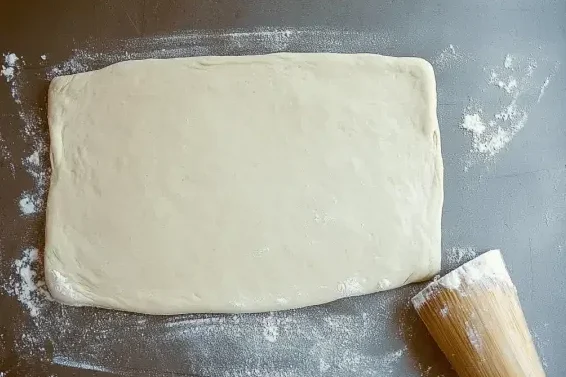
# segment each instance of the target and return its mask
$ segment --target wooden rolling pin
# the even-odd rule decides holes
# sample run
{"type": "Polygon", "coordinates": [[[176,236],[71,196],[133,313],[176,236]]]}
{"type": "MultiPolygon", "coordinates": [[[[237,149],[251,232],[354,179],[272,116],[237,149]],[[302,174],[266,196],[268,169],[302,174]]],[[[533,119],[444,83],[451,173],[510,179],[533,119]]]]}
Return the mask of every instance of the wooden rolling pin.
{"type": "Polygon", "coordinates": [[[515,287],[510,278],[499,250],[491,250],[478,257],[430,284],[413,298],[412,302],[422,320],[460,377],[543,377],[545,374],[534,345],[522,311],[515,287]]]}

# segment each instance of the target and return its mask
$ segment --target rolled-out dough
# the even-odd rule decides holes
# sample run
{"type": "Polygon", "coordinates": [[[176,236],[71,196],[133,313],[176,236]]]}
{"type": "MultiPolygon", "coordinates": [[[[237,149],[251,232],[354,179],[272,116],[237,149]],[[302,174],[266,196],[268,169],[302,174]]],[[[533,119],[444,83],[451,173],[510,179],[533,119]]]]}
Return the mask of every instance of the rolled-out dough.
{"type": "Polygon", "coordinates": [[[49,89],[49,115],[52,173],[47,212],[45,265],[48,288],[55,299],[70,305],[88,305],[153,314],[212,312],[258,312],[301,307],[392,288],[427,278],[439,271],[442,191],[442,166],[436,110],[435,82],[432,67],[422,59],[385,57],[380,55],[286,54],[234,57],[205,57],[121,62],[100,70],[55,78],[49,89]]]}

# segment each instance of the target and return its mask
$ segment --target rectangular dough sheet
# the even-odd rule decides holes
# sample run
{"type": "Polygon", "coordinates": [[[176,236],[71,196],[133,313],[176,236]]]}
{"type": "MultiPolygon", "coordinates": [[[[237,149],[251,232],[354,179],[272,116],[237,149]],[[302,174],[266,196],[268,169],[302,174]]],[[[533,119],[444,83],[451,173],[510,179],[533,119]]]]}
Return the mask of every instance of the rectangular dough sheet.
{"type": "Polygon", "coordinates": [[[55,78],[49,87],[49,116],[52,170],[47,212],[45,265],[47,285],[55,300],[72,305],[87,305],[153,314],[217,312],[256,312],[287,309],[329,302],[344,297],[371,293],[426,279],[439,271],[441,211],[443,195],[442,166],[433,68],[420,58],[398,58],[375,55],[309,54],[284,53],[262,56],[204,57],[120,62],[100,70],[55,78]]]}

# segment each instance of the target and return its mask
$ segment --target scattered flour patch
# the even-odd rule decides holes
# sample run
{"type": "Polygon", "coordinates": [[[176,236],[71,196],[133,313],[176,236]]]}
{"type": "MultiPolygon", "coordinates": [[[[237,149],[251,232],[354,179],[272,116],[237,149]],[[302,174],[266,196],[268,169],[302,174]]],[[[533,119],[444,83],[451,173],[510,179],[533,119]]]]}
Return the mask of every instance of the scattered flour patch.
{"type": "Polygon", "coordinates": [[[29,156],[25,158],[25,160],[30,166],[39,167],[40,162],[39,155],[39,151],[36,150],[29,156]]]}
{"type": "MultiPolygon", "coordinates": [[[[46,144],[44,140],[43,120],[40,114],[39,108],[45,104],[37,102],[37,98],[31,98],[26,95],[23,89],[29,87],[29,83],[21,73],[24,72],[18,69],[24,65],[24,61],[13,53],[10,53],[4,56],[4,67],[9,66],[15,68],[14,74],[9,83],[10,92],[14,101],[17,106],[17,113],[23,125],[20,130],[20,134],[22,138],[32,149],[32,153],[27,157],[23,159],[22,164],[25,169],[33,178],[34,185],[32,189],[27,190],[23,192],[17,202],[20,208],[21,213],[25,216],[37,213],[43,209],[47,183],[47,166],[42,165],[41,156],[46,150],[46,144]]],[[[11,154],[7,146],[3,143],[3,139],[0,137],[2,156],[4,159],[11,158],[11,154]]],[[[12,160],[10,163],[14,178],[17,169],[12,160]]]]}
{"type": "Polygon", "coordinates": [[[501,81],[503,80],[498,80],[495,84],[495,85],[504,90],[505,90],[505,92],[509,94],[513,92],[513,90],[517,89],[518,84],[516,79],[512,77],[510,77],[507,82],[501,81]]]}
{"type": "MultiPolygon", "coordinates": [[[[526,114],[524,114],[524,119],[511,129],[507,129],[500,126],[493,119],[486,123],[482,118],[482,113],[478,111],[479,112],[464,114],[460,128],[468,132],[472,137],[472,151],[491,157],[496,155],[510,142],[512,138],[523,126],[526,121],[526,114]]],[[[495,119],[502,119],[505,117],[510,118],[507,109],[495,115],[495,119]]],[[[510,116],[514,118],[515,114],[510,116]]]]}
{"type": "Polygon", "coordinates": [[[277,323],[275,318],[271,315],[267,317],[266,317],[263,322],[264,327],[263,330],[263,335],[265,339],[266,340],[273,343],[277,341],[277,337],[279,336],[279,327],[277,323]]]}
{"type": "Polygon", "coordinates": [[[534,326],[536,327],[531,331],[533,336],[535,345],[538,350],[539,355],[542,363],[544,367],[548,367],[548,360],[546,356],[546,350],[550,343],[549,339],[550,329],[550,323],[543,323],[542,325],[538,324],[534,326]],[[548,336],[543,337],[539,334],[545,334],[548,336]]]}
{"type": "Polygon", "coordinates": [[[511,139],[512,135],[508,131],[501,128],[502,127],[497,127],[497,130],[492,134],[490,138],[476,145],[476,148],[479,152],[488,154],[491,156],[493,156],[506,146],[511,139]]]}
{"type": "Polygon", "coordinates": [[[442,70],[451,66],[457,63],[462,60],[462,55],[457,51],[456,47],[452,44],[441,51],[439,55],[432,59],[432,63],[435,68],[439,70],[442,70]]]}
{"type": "Polygon", "coordinates": [[[382,373],[386,373],[391,376],[395,371],[395,367],[403,357],[407,350],[407,347],[388,353],[381,357],[382,373]]]}
{"type": "Polygon", "coordinates": [[[284,51],[288,46],[292,36],[297,32],[292,29],[274,30],[266,29],[264,30],[260,29],[253,32],[242,32],[226,33],[224,37],[230,38],[236,45],[241,45],[242,41],[242,38],[250,38],[256,39],[257,43],[269,45],[273,51],[284,51]]]}
{"type": "Polygon", "coordinates": [[[529,113],[536,104],[540,102],[552,75],[548,75],[541,87],[535,84],[539,71],[549,70],[554,73],[558,67],[557,63],[552,65],[547,61],[536,62],[530,58],[522,59],[518,56],[506,53],[502,66],[495,66],[485,69],[487,74],[486,85],[481,91],[500,98],[496,101],[492,100],[483,103],[473,98],[470,99],[470,104],[463,112],[459,128],[466,132],[471,138],[471,149],[464,167],[466,171],[478,161],[486,162],[492,160],[497,154],[506,149],[517,134],[527,124],[529,113]]]}
{"type": "Polygon", "coordinates": [[[38,258],[39,254],[37,248],[28,248],[23,251],[22,257],[14,262],[14,273],[10,279],[10,286],[9,293],[15,295],[22,305],[28,310],[29,314],[33,317],[37,316],[40,312],[42,307],[42,300],[41,295],[47,293],[44,282],[39,280],[37,272],[40,265],[38,258]]]}
{"type": "Polygon", "coordinates": [[[53,68],[49,73],[48,78],[53,77],[83,72],[89,69],[88,65],[84,64],[83,62],[76,58],[72,58],[53,68]]]}
{"type": "Polygon", "coordinates": [[[507,54],[504,61],[504,67],[507,69],[511,69],[513,66],[513,57],[509,54],[507,54]]]}
{"type": "Polygon", "coordinates": [[[40,156],[40,150],[44,149],[40,142],[39,145],[39,149],[37,149],[31,154],[23,159],[23,165],[27,173],[32,176],[34,183],[34,188],[29,191],[24,191],[21,196],[19,202],[20,211],[24,216],[33,215],[43,210],[44,202],[44,198],[47,186],[47,174],[41,165],[40,156]]]}
{"type": "Polygon", "coordinates": [[[14,164],[11,151],[1,133],[0,134],[0,153],[1,161],[2,161],[9,167],[12,177],[15,178],[16,174],[16,168],[14,164]]]}
{"type": "Polygon", "coordinates": [[[458,264],[465,261],[472,259],[477,255],[478,251],[476,248],[470,247],[453,247],[445,254],[449,263],[454,264],[458,264]]]}

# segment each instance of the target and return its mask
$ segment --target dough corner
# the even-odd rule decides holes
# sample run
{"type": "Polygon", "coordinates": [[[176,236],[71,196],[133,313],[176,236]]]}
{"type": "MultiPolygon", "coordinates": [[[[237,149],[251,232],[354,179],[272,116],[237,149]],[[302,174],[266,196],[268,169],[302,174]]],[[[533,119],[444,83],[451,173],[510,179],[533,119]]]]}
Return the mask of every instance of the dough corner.
{"type": "Polygon", "coordinates": [[[46,244],[45,261],[44,259],[45,276],[45,280],[47,288],[52,298],[58,302],[68,305],[75,306],[82,306],[89,305],[90,300],[76,289],[76,283],[73,279],[66,276],[61,272],[60,264],[56,258],[57,253],[51,249],[46,244]]]}

